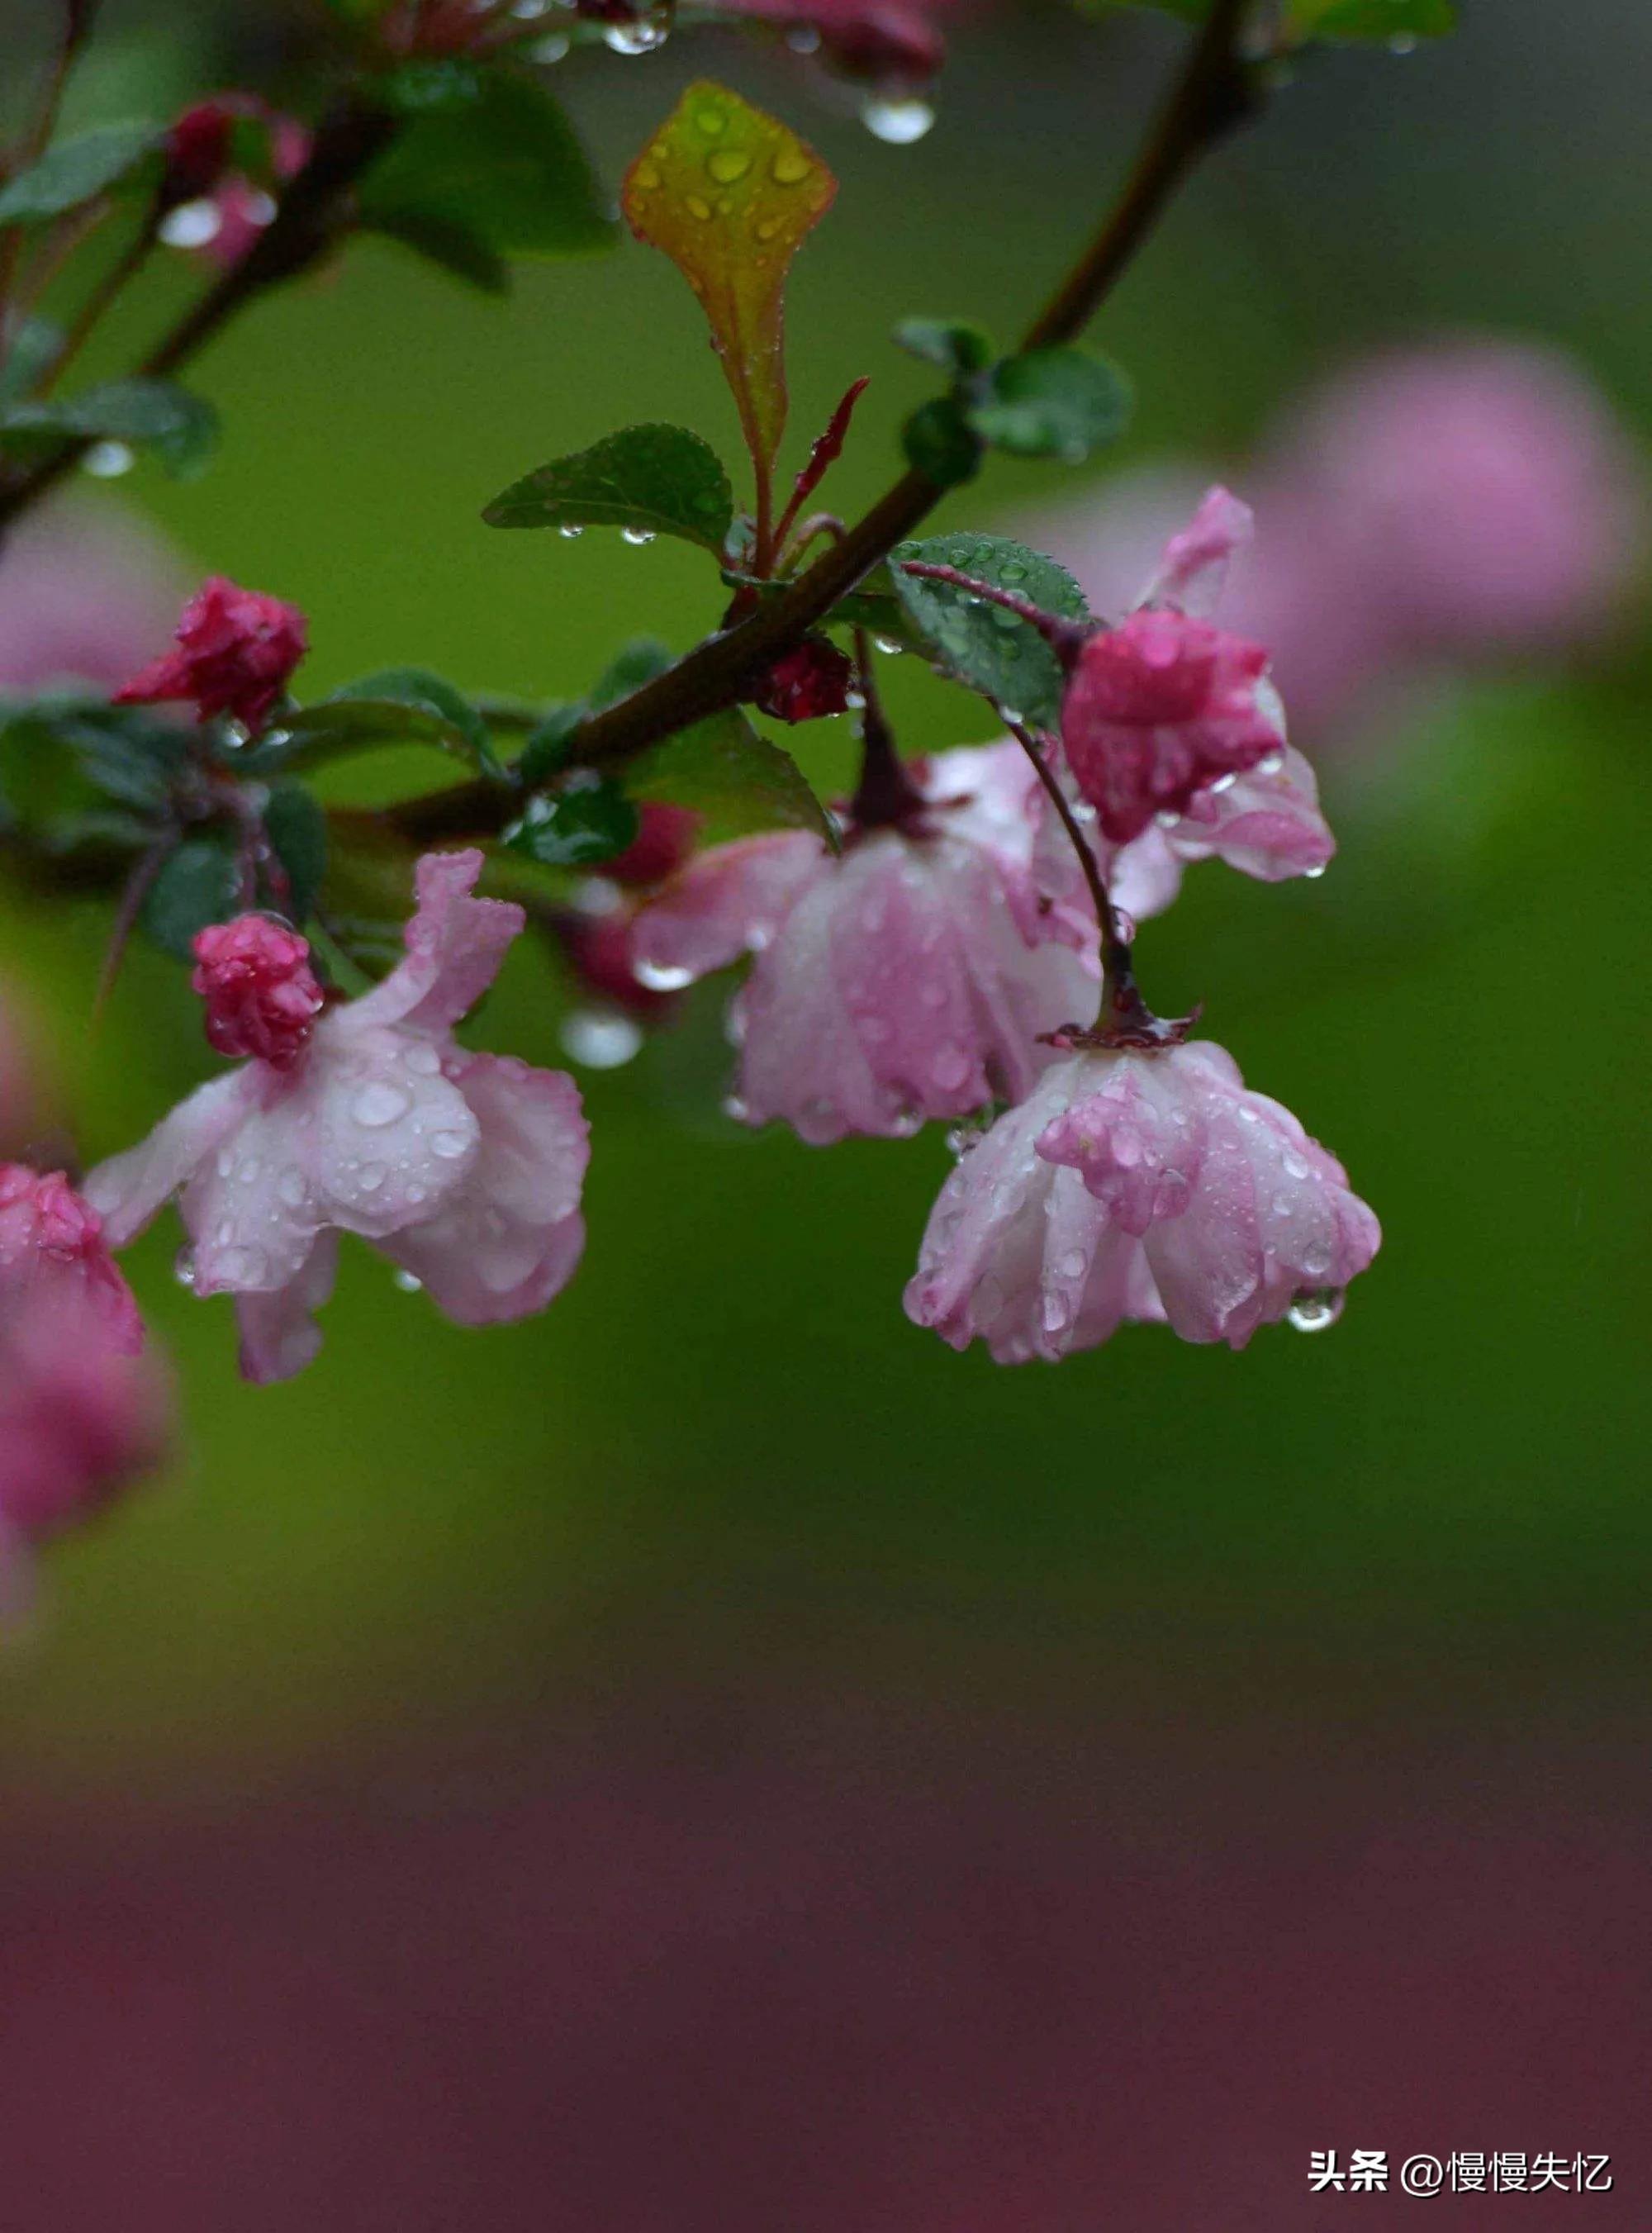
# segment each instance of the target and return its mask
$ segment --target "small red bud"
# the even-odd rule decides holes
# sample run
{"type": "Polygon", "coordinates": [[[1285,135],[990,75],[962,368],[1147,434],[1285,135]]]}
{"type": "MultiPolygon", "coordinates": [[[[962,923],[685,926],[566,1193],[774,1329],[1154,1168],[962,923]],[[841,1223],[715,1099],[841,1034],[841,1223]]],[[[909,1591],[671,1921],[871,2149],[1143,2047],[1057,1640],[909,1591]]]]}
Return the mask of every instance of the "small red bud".
{"type": "Polygon", "coordinates": [[[263,726],[308,648],[306,620],[299,609],[263,593],[246,590],[222,576],[210,578],[185,607],[175,635],[178,648],[157,659],[114,693],[115,704],[193,701],[201,722],[226,713],[254,732],[263,726]]]}
{"type": "Polygon", "coordinates": [[[205,1003],[205,1033],[216,1051],[231,1058],[254,1058],[280,1071],[290,1068],[303,1051],[325,1001],[322,990],[309,966],[309,948],[304,938],[268,916],[248,913],[227,923],[204,928],[192,943],[197,962],[191,986],[205,1003]]]}
{"type": "Polygon", "coordinates": [[[855,673],[853,663],[845,654],[822,635],[811,635],[770,667],[754,700],[759,710],[790,725],[846,712],[855,673]]]}

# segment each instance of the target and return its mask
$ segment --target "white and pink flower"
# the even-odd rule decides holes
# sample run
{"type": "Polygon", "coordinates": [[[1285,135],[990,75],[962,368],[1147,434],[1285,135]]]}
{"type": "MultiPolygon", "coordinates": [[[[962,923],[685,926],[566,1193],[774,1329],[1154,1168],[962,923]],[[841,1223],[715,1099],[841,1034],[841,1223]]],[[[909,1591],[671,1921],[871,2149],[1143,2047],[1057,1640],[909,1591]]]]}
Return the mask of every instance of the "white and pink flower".
{"type": "Polygon", "coordinates": [[[263,923],[271,953],[263,975],[248,956],[263,918],[244,918],[228,967],[221,933],[201,961],[214,1043],[269,1048],[192,1094],[139,1147],[99,1167],[86,1184],[114,1244],[124,1247],[174,1195],[191,1243],[190,1279],[197,1294],[236,1296],[246,1376],[272,1382],[302,1370],[321,1344],[312,1315],[331,1292],[340,1232],[357,1234],[417,1279],[449,1318],[471,1326],[517,1319],[546,1306],[572,1276],[584,1246],[580,1201],[589,1147],[579,1094],[568,1077],[459,1046],[451,1031],[488,987],[525,919],[517,905],[472,897],[483,856],[473,850],[422,857],[404,960],[371,993],[312,1015],[307,1034],[296,1011],[309,997],[295,969],[291,932],[263,923]],[[260,982],[274,1007],[267,1018],[255,1014],[260,982]]]}
{"type": "Polygon", "coordinates": [[[839,857],[808,832],[791,832],[712,848],[693,862],[639,915],[633,947],[644,981],[665,989],[756,954],[732,1019],[741,1048],[737,1106],[752,1125],[784,1119],[812,1144],[856,1134],[903,1137],[926,1119],[959,1117],[997,1097],[1019,1100],[1048,1057],[1038,1036],[1095,1007],[1094,933],[1071,850],[1038,847],[1044,805],[1037,777],[1015,744],[947,752],[907,769],[920,795],[901,820],[848,830],[839,857]]]}
{"type": "Polygon", "coordinates": [[[1290,1316],[1304,1329],[1333,1323],[1347,1283],[1370,1263],[1381,1240],[1376,1216],[1349,1188],[1343,1168],[1278,1103],[1246,1089],[1233,1060],[1213,1043],[1198,1042],[1148,1051],[1077,1051],[1048,1070],[1023,1104],[1008,1111],[960,1160],[936,1201],[906,1299],[907,1316],[960,1350],[980,1338],[998,1363],[1056,1359],[1106,1341],[1123,1320],[1165,1321],[1186,1340],[1242,1348],[1259,1326],[1290,1316]]]}

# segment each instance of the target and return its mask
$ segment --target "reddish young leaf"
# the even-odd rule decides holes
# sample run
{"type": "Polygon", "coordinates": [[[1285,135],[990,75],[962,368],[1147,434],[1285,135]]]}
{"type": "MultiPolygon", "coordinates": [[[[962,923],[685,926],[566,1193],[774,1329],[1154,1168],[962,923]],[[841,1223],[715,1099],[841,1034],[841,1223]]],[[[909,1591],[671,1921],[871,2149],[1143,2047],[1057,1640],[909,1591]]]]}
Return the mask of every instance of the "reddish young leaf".
{"type": "Polygon", "coordinates": [[[836,196],[836,180],[818,157],[785,126],[713,81],[694,83],[625,177],[621,207],[634,233],[671,257],[701,300],[735,400],[762,489],[765,491],[787,415],[784,355],[784,295],[791,259],[836,196]]]}

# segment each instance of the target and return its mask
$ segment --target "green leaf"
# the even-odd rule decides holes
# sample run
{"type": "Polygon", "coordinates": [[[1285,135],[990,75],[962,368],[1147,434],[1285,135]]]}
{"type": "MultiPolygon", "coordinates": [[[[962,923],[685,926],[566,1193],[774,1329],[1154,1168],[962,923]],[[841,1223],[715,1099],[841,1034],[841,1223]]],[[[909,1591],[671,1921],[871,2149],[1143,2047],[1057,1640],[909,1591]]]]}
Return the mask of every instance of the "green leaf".
{"type": "Polygon", "coordinates": [[[981,440],[968,422],[964,407],[953,396],[938,397],[919,407],[907,420],[902,430],[902,448],[909,463],[941,487],[957,486],[972,478],[979,469],[982,452],[981,440]]]}
{"type": "Polygon", "coordinates": [[[325,811],[307,787],[297,782],[283,782],[271,788],[263,817],[267,837],[285,875],[289,889],[284,910],[296,925],[302,926],[313,912],[325,876],[328,851],[328,827],[325,811]]]}
{"type": "Polygon", "coordinates": [[[529,734],[513,769],[518,784],[524,789],[535,790],[568,765],[568,741],[585,719],[588,708],[582,700],[552,709],[529,734]]]}
{"type": "Polygon", "coordinates": [[[896,546],[889,567],[895,593],[946,673],[1037,725],[1052,726],[1059,711],[1064,679],[1056,655],[1032,625],[999,607],[976,600],[950,585],[914,577],[901,570],[905,559],[946,565],[1022,597],[1045,611],[1073,621],[1088,619],[1088,609],[1077,583],[1057,562],[1008,538],[966,531],[936,536],[896,546]]]}
{"type": "Polygon", "coordinates": [[[444,80],[444,98],[419,113],[363,179],[357,201],[365,222],[378,227],[412,218],[459,230],[498,255],[569,256],[600,251],[614,245],[619,231],[582,149],[555,99],[531,78],[504,67],[453,75],[444,80]]]}
{"type": "Polygon", "coordinates": [[[635,840],[640,824],[637,810],[619,784],[608,778],[591,778],[556,793],[542,794],[530,800],[522,817],[503,832],[503,841],[507,847],[547,867],[591,866],[624,851],[635,840]]]}
{"type": "Polygon", "coordinates": [[[1011,455],[1057,458],[1076,464],[1120,436],[1129,420],[1133,394],[1124,374],[1106,360],[1075,348],[1052,348],[1008,359],[996,366],[967,409],[968,422],[984,440],[1011,455]]]}
{"type": "Polygon", "coordinates": [[[44,796],[58,794],[48,814],[58,817],[85,804],[83,786],[156,820],[166,811],[172,783],[189,749],[183,732],[145,708],[119,706],[65,693],[51,693],[32,700],[0,706],[0,758],[8,771],[7,788],[44,796]],[[72,797],[63,791],[66,783],[80,795],[72,797]]]}
{"type": "Polygon", "coordinates": [[[135,377],[108,382],[62,401],[15,404],[0,413],[0,447],[25,452],[52,447],[63,438],[117,440],[152,450],[171,474],[180,478],[192,478],[203,470],[218,439],[218,417],[211,405],[170,381],[135,377]]]}
{"type": "Polygon", "coordinates": [[[500,782],[509,780],[494,749],[485,720],[459,690],[437,675],[416,667],[399,667],[375,673],[333,693],[333,705],[367,701],[380,708],[395,706],[434,722],[435,726],[421,726],[413,733],[435,742],[468,761],[478,772],[500,782]]]}
{"type": "Polygon", "coordinates": [[[146,934],[162,948],[181,959],[190,960],[194,936],[206,926],[228,920],[240,910],[242,875],[234,848],[225,840],[200,837],[185,840],[166,858],[144,900],[140,920],[146,934]]]}
{"type": "Polygon", "coordinates": [[[892,335],[897,345],[915,357],[936,366],[954,378],[964,379],[985,370],[995,354],[991,338],[982,329],[967,322],[914,316],[900,322],[892,335]]]}
{"type": "Polygon", "coordinates": [[[27,319],[16,333],[0,364],[0,407],[23,399],[38,379],[55,360],[66,337],[62,328],[49,319],[36,316],[27,319]]]}
{"type": "Polygon", "coordinates": [[[454,277],[486,293],[501,296],[510,290],[510,271],[504,257],[478,233],[467,226],[426,212],[387,212],[367,220],[364,227],[400,244],[454,277]]]}
{"type": "Polygon", "coordinates": [[[109,124],[56,143],[37,162],[0,188],[0,225],[32,225],[47,221],[80,207],[120,182],[160,144],[160,130],[150,123],[109,124]]]}
{"type": "Polygon", "coordinates": [[[690,430],[667,424],[647,424],[621,430],[579,452],[550,462],[511,485],[484,509],[483,520],[495,527],[615,525],[638,535],[668,534],[691,541],[719,556],[733,517],[733,497],[727,472],[711,446],[690,430]]]}
{"type": "Polygon", "coordinates": [[[631,762],[626,778],[628,794],[640,802],[672,804],[693,809],[705,817],[705,837],[716,841],[778,826],[810,830],[836,851],[838,843],[835,826],[794,759],[784,749],[759,733],[742,713],[732,709],[712,716],[662,741],[631,762]]]}

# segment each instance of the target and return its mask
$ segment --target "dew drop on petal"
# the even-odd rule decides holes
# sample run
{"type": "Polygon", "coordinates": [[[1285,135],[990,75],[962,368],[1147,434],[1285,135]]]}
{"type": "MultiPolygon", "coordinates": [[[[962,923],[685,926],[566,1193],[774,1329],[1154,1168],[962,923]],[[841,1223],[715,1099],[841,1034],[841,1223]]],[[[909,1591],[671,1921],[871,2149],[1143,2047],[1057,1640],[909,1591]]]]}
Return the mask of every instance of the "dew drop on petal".
{"type": "Polygon", "coordinates": [[[1324,1331],[1335,1325],[1342,1314],[1345,1299],[1344,1290],[1332,1287],[1317,1287],[1298,1290],[1287,1312],[1288,1322],[1296,1331],[1305,1333],[1324,1331]]]}
{"type": "Polygon", "coordinates": [[[693,981],[693,972],[675,966],[636,960],[633,965],[634,973],[641,985],[648,990],[659,993],[669,993],[683,989],[693,981]]]}
{"type": "Polygon", "coordinates": [[[380,1129],[393,1123],[407,1113],[412,1105],[412,1097],[401,1087],[383,1080],[374,1080],[361,1088],[350,1105],[351,1120],[366,1129],[380,1129]]]}
{"type": "Polygon", "coordinates": [[[359,1174],[357,1182],[360,1190],[365,1193],[377,1192],[382,1187],[387,1175],[387,1167],[383,1163],[371,1162],[362,1167],[359,1174]]]}
{"type": "Polygon", "coordinates": [[[276,1191],[282,1201],[290,1208],[299,1208],[305,1199],[307,1190],[303,1175],[296,1166],[283,1172],[277,1182],[276,1191]]]}
{"type": "Polygon", "coordinates": [[[396,1270],[393,1276],[393,1285],[401,1293],[414,1294],[423,1291],[423,1282],[413,1273],[404,1268],[396,1270]]]}
{"type": "Polygon", "coordinates": [[[196,1280],[196,1266],[192,1250],[186,1247],[179,1251],[173,1263],[173,1276],[180,1286],[192,1289],[196,1280]]]}
{"type": "MultiPolygon", "coordinates": [[[[632,1018],[617,1012],[576,1008],[563,1019],[558,1037],[569,1058],[588,1068],[603,1070],[620,1067],[633,1059],[642,1045],[645,1035],[640,1025],[632,1018]]],[[[433,1145],[441,1153],[439,1135],[433,1145]]]]}
{"type": "Polygon", "coordinates": [[[452,1130],[443,1130],[434,1133],[431,1142],[432,1151],[438,1157],[444,1160],[456,1160],[465,1156],[470,1146],[469,1136],[462,1132],[452,1130]]]}

